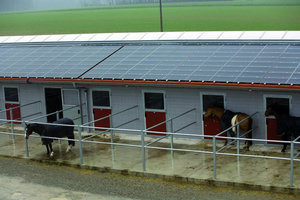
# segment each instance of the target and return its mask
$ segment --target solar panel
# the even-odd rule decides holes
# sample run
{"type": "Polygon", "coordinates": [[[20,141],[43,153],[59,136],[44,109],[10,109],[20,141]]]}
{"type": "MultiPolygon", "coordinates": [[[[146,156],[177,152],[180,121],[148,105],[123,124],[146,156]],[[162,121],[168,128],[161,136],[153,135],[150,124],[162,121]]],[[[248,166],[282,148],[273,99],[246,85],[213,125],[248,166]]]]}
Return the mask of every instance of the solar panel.
{"type": "MultiPolygon", "coordinates": [[[[129,79],[172,80],[191,81],[243,82],[251,83],[292,84],[300,84],[300,45],[292,44],[276,44],[278,43],[260,44],[243,43],[231,44],[222,43],[214,44],[180,44],[157,44],[149,45],[133,44],[125,46],[121,49],[86,73],[80,78],[129,79]]],[[[121,47],[117,45],[83,46],[21,46],[15,47],[9,46],[1,47],[0,56],[0,76],[7,77],[44,77],[75,78],[98,63],[119,48],[121,47]]]]}
{"type": "Polygon", "coordinates": [[[44,77],[75,78],[92,67],[120,47],[121,46],[67,46],[69,47],[61,46],[19,46],[17,47],[1,47],[0,60],[0,69],[1,73],[0,76],[9,77],[44,77]]]}
{"type": "MultiPolygon", "coordinates": [[[[260,45],[248,44],[226,45],[225,44],[213,45],[205,44],[207,45],[154,45],[130,46],[129,52],[126,46],[111,57],[115,62],[114,68],[121,70],[121,78],[141,79],[157,79],[174,80],[178,76],[178,80],[197,81],[249,82],[262,83],[273,83],[281,81],[277,83],[289,83],[298,78],[292,78],[292,73],[294,73],[300,61],[298,54],[299,46],[292,46],[288,44],[268,44],[260,45]],[[120,63],[126,63],[126,70],[120,63]],[[139,73],[134,73],[139,69],[139,73]],[[120,61],[119,65],[116,61],[120,61]]],[[[101,72],[102,67],[106,67],[106,62],[110,63],[110,59],[102,63],[83,76],[85,78],[95,78],[90,75],[96,72],[103,78],[110,78],[101,72]]]]}

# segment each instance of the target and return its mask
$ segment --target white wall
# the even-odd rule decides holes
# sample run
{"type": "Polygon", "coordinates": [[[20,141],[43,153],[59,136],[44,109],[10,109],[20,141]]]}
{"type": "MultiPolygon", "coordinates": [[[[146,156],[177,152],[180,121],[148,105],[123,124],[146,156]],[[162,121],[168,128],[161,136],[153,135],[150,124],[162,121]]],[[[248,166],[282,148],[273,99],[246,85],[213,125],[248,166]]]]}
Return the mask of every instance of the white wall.
{"type": "MultiPolygon", "coordinates": [[[[300,96],[299,92],[287,91],[258,91],[254,90],[250,91],[246,90],[228,89],[224,90],[218,89],[203,89],[199,88],[195,89],[182,88],[146,87],[135,87],[131,86],[127,87],[123,86],[95,85],[84,85],[90,93],[92,89],[109,89],[111,92],[111,99],[112,113],[115,113],[133,106],[138,105],[138,109],[134,109],[128,112],[113,117],[113,125],[117,126],[123,123],[138,117],[140,119],[119,128],[143,129],[145,128],[144,121],[144,116],[143,91],[164,91],[166,95],[165,103],[166,107],[167,119],[178,115],[191,109],[196,108],[196,111],[189,114],[174,121],[174,129],[176,130],[196,120],[196,123],[187,128],[179,132],[200,135],[202,135],[201,111],[202,107],[200,100],[200,92],[204,93],[209,92],[225,94],[226,98],[226,108],[235,112],[243,112],[249,114],[249,115],[259,111],[259,113],[253,117],[253,127],[257,127],[253,134],[253,138],[260,138],[264,139],[266,135],[265,128],[266,127],[264,113],[265,109],[264,102],[264,95],[290,95],[292,99],[291,103],[292,105],[291,115],[300,116],[300,96]]],[[[44,87],[59,87],[56,85],[30,84],[11,84],[19,87],[20,101],[21,105],[32,102],[37,100],[41,100],[42,104],[41,108],[37,106],[34,107],[22,108],[21,112],[23,116],[41,111],[44,115],[46,113],[44,91],[44,87]]],[[[89,104],[90,108],[88,110],[86,105],[83,106],[83,110],[85,114],[89,114],[89,120],[92,120],[92,108],[91,99],[89,99],[89,104]]],[[[1,110],[4,109],[3,87],[11,85],[0,83],[2,90],[0,96],[1,110]]],[[[86,96],[83,88],[82,91],[82,103],[86,102],[86,96]]],[[[72,88],[72,85],[64,85],[60,88],[72,88]]],[[[170,131],[170,124],[167,125],[168,131],[170,131]]],[[[84,121],[85,122],[89,121],[88,120],[87,116],[84,121]]],[[[1,114],[1,118],[6,117],[1,114]]]]}

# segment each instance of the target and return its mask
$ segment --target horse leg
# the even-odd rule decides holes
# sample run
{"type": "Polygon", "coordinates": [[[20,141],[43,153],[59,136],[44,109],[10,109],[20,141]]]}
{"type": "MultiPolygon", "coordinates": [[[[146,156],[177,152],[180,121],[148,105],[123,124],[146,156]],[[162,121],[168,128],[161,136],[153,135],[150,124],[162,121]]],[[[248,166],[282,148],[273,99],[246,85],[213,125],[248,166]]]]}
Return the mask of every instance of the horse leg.
{"type": "Polygon", "coordinates": [[[45,144],[47,151],[47,155],[51,154],[50,153],[48,143],[46,146],[45,144]]]}
{"type": "Polygon", "coordinates": [[[67,149],[66,152],[69,153],[67,152],[71,151],[72,147],[75,146],[75,141],[71,141],[70,139],[74,140],[72,139],[74,139],[74,135],[73,134],[69,136],[68,137],[69,141],[68,139],[68,144],[69,144],[67,149]]]}
{"type": "MultiPolygon", "coordinates": [[[[246,150],[249,150],[251,145],[252,145],[252,141],[248,140],[246,141],[245,142],[246,146],[245,147],[246,150]]],[[[248,132],[250,133],[246,134],[246,138],[251,139],[252,137],[252,132],[248,132]]]]}
{"type": "MultiPolygon", "coordinates": [[[[283,143],[283,147],[281,151],[282,152],[286,152],[287,144],[288,143],[283,143]]],[[[288,139],[288,137],[285,133],[282,137],[282,140],[287,141],[288,139]]]]}
{"type": "Polygon", "coordinates": [[[50,154],[51,159],[54,155],[54,153],[52,147],[52,143],[47,144],[49,145],[51,153],[50,154]]]}

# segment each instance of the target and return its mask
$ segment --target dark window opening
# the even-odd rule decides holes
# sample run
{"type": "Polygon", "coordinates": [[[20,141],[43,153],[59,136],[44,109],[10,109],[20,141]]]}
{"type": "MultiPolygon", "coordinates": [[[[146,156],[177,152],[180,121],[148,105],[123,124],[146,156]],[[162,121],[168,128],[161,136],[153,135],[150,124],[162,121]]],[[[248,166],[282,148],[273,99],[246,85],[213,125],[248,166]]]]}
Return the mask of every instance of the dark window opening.
{"type": "MultiPolygon", "coordinates": [[[[54,114],[47,116],[47,121],[50,123],[55,121],[58,120],[57,117],[56,113],[53,112],[60,111],[63,109],[62,104],[61,89],[57,88],[45,88],[46,107],[46,110],[47,114],[54,113],[54,114]]],[[[63,118],[63,112],[59,112],[59,118],[63,118]]]]}
{"type": "Polygon", "coordinates": [[[224,96],[222,95],[203,95],[203,111],[206,112],[207,108],[210,107],[217,107],[224,108],[224,96]]]}
{"type": "Polygon", "coordinates": [[[109,91],[94,91],[92,92],[93,106],[110,107],[110,102],[109,91]]]}
{"type": "Polygon", "coordinates": [[[164,109],[164,94],[162,93],[144,93],[145,104],[145,108],[148,109],[164,109]]]}
{"type": "Polygon", "coordinates": [[[5,94],[5,101],[16,102],[18,102],[18,89],[16,88],[4,88],[5,94]]]}
{"type": "Polygon", "coordinates": [[[280,114],[285,114],[289,115],[289,109],[290,111],[289,105],[290,103],[288,98],[277,98],[267,97],[266,100],[266,104],[267,108],[269,106],[275,106],[278,110],[276,111],[282,113],[280,114]]]}

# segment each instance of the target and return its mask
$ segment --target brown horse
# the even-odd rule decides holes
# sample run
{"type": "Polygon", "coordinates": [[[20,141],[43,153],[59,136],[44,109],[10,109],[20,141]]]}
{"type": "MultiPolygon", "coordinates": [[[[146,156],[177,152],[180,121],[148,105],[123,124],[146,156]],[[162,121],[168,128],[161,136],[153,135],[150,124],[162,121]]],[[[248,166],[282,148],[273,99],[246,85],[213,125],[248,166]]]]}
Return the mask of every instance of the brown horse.
{"type": "MultiPolygon", "coordinates": [[[[208,107],[206,112],[207,113],[203,114],[203,119],[205,119],[212,116],[215,116],[220,120],[221,124],[221,130],[223,131],[236,124],[244,119],[246,119],[246,120],[239,124],[240,130],[245,133],[245,132],[249,131],[250,132],[246,134],[247,139],[248,138],[252,138],[252,131],[250,131],[252,129],[252,118],[248,115],[244,113],[235,113],[229,110],[226,110],[222,108],[218,107],[208,107]]],[[[232,129],[228,131],[230,133],[231,137],[235,136],[237,131],[235,126],[232,129]]],[[[252,141],[246,141],[246,149],[249,150],[249,148],[252,144],[252,141]]],[[[227,144],[227,140],[226,139],[225,144],[226,145],[227,144]]]]}

